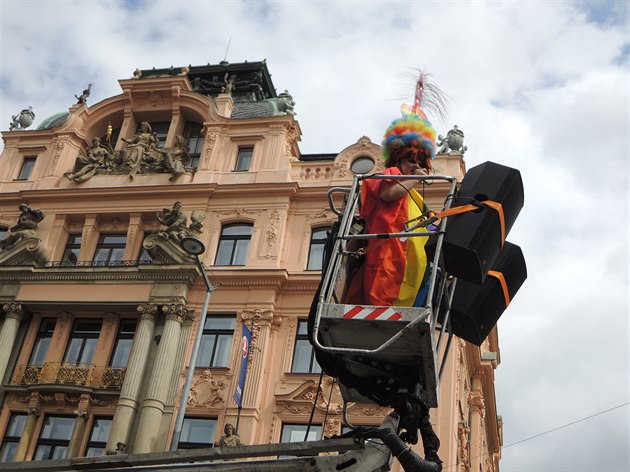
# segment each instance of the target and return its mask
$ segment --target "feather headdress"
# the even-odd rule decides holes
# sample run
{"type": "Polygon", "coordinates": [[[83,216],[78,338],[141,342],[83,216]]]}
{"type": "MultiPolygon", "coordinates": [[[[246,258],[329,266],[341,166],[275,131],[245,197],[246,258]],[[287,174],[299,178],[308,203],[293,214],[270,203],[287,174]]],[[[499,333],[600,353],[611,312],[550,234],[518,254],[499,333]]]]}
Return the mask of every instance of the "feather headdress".
{"type": "Polygon", "coordinates": [[[383,156],[386,163],[390,163],[391,159],[397,160],[401,152],[406,153],[413,150],[418,156],[426,168],[431,169],[430,159],[434,157],[437,150],[436,141],[436,133],[424,110],[430,110],[443,117],[446,106],[446,102],[443,93],[435,84],[431,84],[427,79],[427,74],[420,72],[416,84],[413,104],[404,103],[401,107],[402,118],[395,119],[386,130],[382,145],[383,149],[383,156]]]}

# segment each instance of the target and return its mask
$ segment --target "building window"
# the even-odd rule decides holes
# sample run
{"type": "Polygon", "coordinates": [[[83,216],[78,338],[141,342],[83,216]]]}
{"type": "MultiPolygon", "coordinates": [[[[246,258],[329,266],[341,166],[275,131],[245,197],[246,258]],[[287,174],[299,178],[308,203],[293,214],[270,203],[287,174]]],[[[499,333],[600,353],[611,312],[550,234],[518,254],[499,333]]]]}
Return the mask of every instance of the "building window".
{"type": "Polygon", "coordinates": [[[114,368],[123,368],[127,366],[132,344],[137,324],[137,320],[121,320],[111,360],[109,365],[114,368]]]}
{"type": "Polygon", "coordinates": [[[250,167],[254,148],[252,147],[239,147],[236,162],[235,171],[248,171],[250,167]]]}
{"type": "Polygon", "coordinates": [[[104,266],[119,265],[123,259],[127,235],[125,234],[102,234],[100,237],[93,260],[93,265],[104,266]]]}
{"type": "Polygon", "coordinates": [[[74,418],[64,417],[48,416],[45,419],[41,434],[37,444],[33,460],[48,460],[61,459],[65,458],[74,424],[74,418]]]}
{"type": "Polygon", "coordinates": [[[0,462],[13,462],[14,460],[18,445],[24,429],[27,415],[25,414],[19,414],[13,413],[10,417],[0,449],[0,462]]]}
{"type": "Polygon", "coordinates": [[[29,180],[32,174],[36,161],[36,157],[25,157],[22,166],[18,175],[17,180],[29,180]]]}
{"type": "Polygon", "coordinates": [[[199,163],[200,157],[203,147],[203,138],[201,133],[202,125],[192,122],[186,122],[183,132],[183,136],[187,142],[190,159],[187,167],[196,169],[199,163]]]}
{"type": "Polygon", "coordinates": [[[75,266],[79,258],[82,239],[82,234],[70,234],[62,257],[62,265],[67,266],[75,266]]]}
{"type": "Polygon", "coordinates": [[[56,323],[56,319],[42,319],[39,328],[37,336],[29,361],[29,365],[42,366],[46,357],[48,348],[49,348],[55,327],[56,323]]]}
{"type": "MultiPolygon", "coordinates": [[[[149,123],[151,127],[152,131],[155,135],[158,141],[157,148],[164,148],[170,126],[170,121],[168,122],[157,122],[153,123],[153,122],[149,123]]],[[[137,131],[141,128],[139,123],[137,131]]]]}
{"type": "Polygon", "coordinates": [[[230,353],[236,321],[235,317],[221,316],[207,316],[204,326],[196,366],[205,368],[214,367],[228,367],[230,353]]]}
{"type": "Polygon", "coordinates": [[[85,454],[86,457],[92,457],[105,455],[105,450],[107,441],[111,427],[112,422],[112,418],[95,418],[93,423],[90,437],[85,454]]]}
{"type": "Polygon", "coordinates": [[[217,418],[184,418],[178,449],[186,449],[208,447],[213,445],[217,422],[217,418]]]}
{"type": "Polygon", "coordinates": [[[353,161],[350,167],[351,171],[355,174],[366,174],[370,172],[375,166],[374,160],[370,157],[363,156],[358,158],[353,161]]]}
{"type": "Polygon", "coordinates": [[[220,239],[216,258],[215,265],[245,265],[252,232],[252,224],[231,224],[223,227],[220,239]]]}
{"type": "Polygon", "coordinates": [[[308,425],[298,424],[283,424],[280,443],[288,443],[308,441],[317,441],[321,439],[322,429],[322,425],[312,425],[308,429],[308,425]],[[305,440],[306,430],[309,429],[308,435],[305,440]]]}
{"type": "Polygon", "coordinates": [[[321,368],[317,362],[313,348],[308,339],[307,324],[307,320],[299,320],[298,323],[292,368],[291,372],[298,373],[321,373],[321,368]]]}
{"type": "Polygon", "coordinates": [[[325,247],[329,228],[321,228],[317,229],[313,229],[310,242],[308,260],[306,270],[321,270],[323,266],[325,247]]]}
{"type": "Polygon", "coordinates": [[[95,351],[102,324],[102,320],[98,319],[80,319],[75,320],[64,358],[64,362],[74,364],[91,364],[92,359],[95,351]]]}

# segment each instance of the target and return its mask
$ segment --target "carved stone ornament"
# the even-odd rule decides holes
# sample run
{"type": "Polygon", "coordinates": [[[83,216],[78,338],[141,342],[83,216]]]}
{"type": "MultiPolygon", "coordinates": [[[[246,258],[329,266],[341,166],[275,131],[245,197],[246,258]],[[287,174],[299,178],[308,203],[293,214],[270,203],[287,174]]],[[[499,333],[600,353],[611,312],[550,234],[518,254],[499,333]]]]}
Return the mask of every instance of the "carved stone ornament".
{"type": "Polygon", "coordinates": [[[184,318],[187,314],[187,310],[185,306],[181,304],[169,304],[162,306],[162,310],[165,315],[166,319],[169,320],[175,321],[181,324],[183,323],[184,318]]]}
{"type": "MultiPolygon", "coordinates": [[[[171,173],[170,181],[173,181],[185,173],[194,174],[194,169],[187,167],[191,161],[186,140],[183,136],[177,136],[175,144],[172,148],[159,148],[159,141],[149,122],[142,122],[138,130],[132,139],[121,139],[128,144],[123,150],[115,152],[110,141],[103,144],[99,138],[94,138],[84,154],[79,155],[72,170],[63,174],[69,179],[79,183],[87,180],[98,174],[115,175],[128,175],[131,181],[136,174],[171,173]]],[[[153,93],[146,99],[152,103],[161,99],[160,93],[153,93]]]]}
{"type": "Polygon", "coordinates": [[[469,442],[468,437],[469,439],[470,428],[461,421],[458,425],[457,436],[458,454],[459,472],[470,472],[469,442]]]}
{"type": "Polygon", "coordinates": [[[9,232],[4,240],[0,241],[0,265],[44,265],[48,262],[49,258],[42,244],[42,240],[37,235],[38,225],[44,218],[44,213],[23,203],[19,205],[20,215],[16,224],[9,228],[9,232]]]}
{"type": "Polygon", "coordinates": [[[158,310],[158,306],[155,304],[140,304],[137,308],[137,310],[140,314],[140,320],[148,320],[154,322],[156,321],[157,314],[158,310]]]}
{"type": "Polygon", "coordinates": [[[24,309],[22,303],[8,303],[3,305],[3,310],[7,317],[11,317],[21,322],[22,317],[24,314],[24,309]]]}
{"type": "Polygon", "coordinates": [[[452,129],[448,131],[446,137],[440,135],[438,136],[439,142],[436,144],[440,147],[437,154],[462,155],[467,151],[467,146],[464,146],[464,133],[455,124],[452,129]]]}
{"type": "Polygon", "coordinates": [[[231,375],[221,375],[213,374],[210,369],[206,369],[192,383],[187,404],[189,408],[202,407],[208,409],[225,409],[225,404],[227,391],[229,388],[231,375]]]}
{"type": "Polygon", "coordinates": [[[172,209],[165,208],[156,214],[156,218],[165,228],[161,229],[157,234],[152,234],[146,237],[143,242],[143,246],[148,252],[154,262],[159,263],[179,263],[186,264],[195,263],[195,257],[184,250],[181,244],[181,240],[186,237],[200,238],[205,217],[205,213],[200,211],[192,211],[191,216],[191,223],[188,225],[186,216],[182,211],[180,202],[175,202],[172,209]]]}

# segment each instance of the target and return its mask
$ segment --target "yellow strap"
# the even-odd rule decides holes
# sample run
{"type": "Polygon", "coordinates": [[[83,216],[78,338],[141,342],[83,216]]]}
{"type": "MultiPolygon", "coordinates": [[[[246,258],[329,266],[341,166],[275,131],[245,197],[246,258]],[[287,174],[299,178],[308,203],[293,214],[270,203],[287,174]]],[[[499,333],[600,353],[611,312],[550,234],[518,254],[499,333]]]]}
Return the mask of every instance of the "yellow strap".
{"type": "Polygon", "coordinates": [[[510,297],[506,281],[502,273],[497,271],[489,270],[487,274],[488,275],[494,277],[498,279],[502,287],[505,303],[506,308],[507,308],[510,302],[510,297]]]}

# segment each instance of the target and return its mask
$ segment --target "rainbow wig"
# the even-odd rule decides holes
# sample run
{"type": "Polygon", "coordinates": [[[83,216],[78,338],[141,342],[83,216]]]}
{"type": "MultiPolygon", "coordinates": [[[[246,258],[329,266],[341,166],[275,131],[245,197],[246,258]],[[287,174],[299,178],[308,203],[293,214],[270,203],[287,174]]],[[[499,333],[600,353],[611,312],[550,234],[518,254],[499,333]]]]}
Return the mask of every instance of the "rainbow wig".
{"type": "Polygon", "coordinates": [[[382,145],[383,149],[383,158],[387,164],[393,156],[391,154],[399,154],[397,151],[407,148],[414,148],[423,153],[426,157],[426,163],[430,167],[428,160],[433,158],[437,152],[436,139],[436,132],[431,123],[423,112],[417,106],[410,112],[403,110],[403,116],[393,121],[390,126],[386,130],[382,145]]]}

